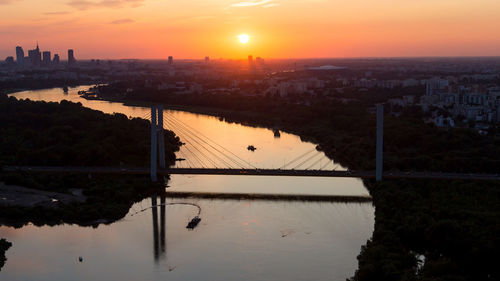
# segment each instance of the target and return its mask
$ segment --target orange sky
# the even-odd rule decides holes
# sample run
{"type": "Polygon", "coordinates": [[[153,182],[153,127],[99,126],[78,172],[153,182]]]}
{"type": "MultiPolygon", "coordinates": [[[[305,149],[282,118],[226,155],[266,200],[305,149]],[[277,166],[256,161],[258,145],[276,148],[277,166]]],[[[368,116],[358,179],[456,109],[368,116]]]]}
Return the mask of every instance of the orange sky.
{"type": "Polygon", "coordinates": [[[100,58],[165,58],[171,55],[177,58],[202,58],[207,55],[213,58],[243,58],[250,54],[267,58],[345,57],[404,56],[500,56],[500,1],[496,0],[181,0],[0,0],[0,58],[15,54],[15,45],[22,45],[26,52],[39,41],[41,48],[65,55],[67,48],[74,48],[77,59],[100,58]],[[237,36],[242,33],[250,35],[250,42],[245,45],[238,43],[237,36]]]}

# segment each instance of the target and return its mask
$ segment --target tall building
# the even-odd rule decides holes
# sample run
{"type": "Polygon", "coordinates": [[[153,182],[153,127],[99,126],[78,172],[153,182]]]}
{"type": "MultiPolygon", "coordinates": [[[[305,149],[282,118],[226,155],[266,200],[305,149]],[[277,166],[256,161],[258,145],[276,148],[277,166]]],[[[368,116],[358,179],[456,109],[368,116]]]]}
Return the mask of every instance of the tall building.
{"type": "Polygon", "coordinates": [[[36,49],[28,51],[28,55],[30,62],[33,66],[39,66],[41,63],[41,53],[37,42],[37,46],[36,49]]]}
{"type": "Polygon", "coordinates": [[[168,64],[171,65],[173,64],[173,58],[174,57],[170,56],[168,58],[168,64]]]}
{"type": "Polygon", "coordinates": [[[16,61],[18,65],[22,65],[24,60],[24,51],[22,47],[21,46],[17,46],[16,49],[16,61]]]}
{"type": "Polygon", "coordinates": [[[68,52],[68,65],[72,65],[76,64],[76,59],[75,61],[74,53],[73,49],[69,49],[68,52]]]}
{"type": "Polygon", "coordinates": [[[60,60],[60,58],[58,54],[54,54],[53,63],[55,65],[59,64],[60,60]]]}
{"type": "Polygon", "coordinates": [[[49,51],[44,51],[43,54],[43,59],[42,61],[43,65],[47,66],[50,65],[51,61],[51,52],[49,51]]]}
{"type": "Polygon", "coordinates": [[[205,57],[205,61],[207,64],[210,60],[208,56],[205,57]]]}
{"type": "Polygon", "coordinates": [[[251,65],[253,62],[253,57],[254,56],[250,55],[248,57],[248,61],[251,65]]]}

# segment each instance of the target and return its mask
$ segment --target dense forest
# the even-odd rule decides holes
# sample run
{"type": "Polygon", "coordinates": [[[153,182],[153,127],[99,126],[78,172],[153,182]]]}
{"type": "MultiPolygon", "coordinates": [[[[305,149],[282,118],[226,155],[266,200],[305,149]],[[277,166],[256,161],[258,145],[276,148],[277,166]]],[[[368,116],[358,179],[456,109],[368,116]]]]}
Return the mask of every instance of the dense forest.
{"type": "MultiPolygon", "coordinates": [[[[500,276],[495,255],[500,245],[500,186],[497,182],[428,180],[385,180],[381,183],[364,181],[371,193],[376,210],[375,230],[372,239],[364,246],[358,258],[360,266],[352,280],[499,280],[500,276]]],[[[186,95],[165,94],[156,96],[154,92],[138,88],[120,100],[130,102],[156,102],[192,111],[220,116],[228,121],[280,129],[300,135],[304,139],[318,143],[320,148],[330,156],[351,169],[373,170],[375,162],[375,141],[376,123],[375,116],[365,102],[353,102],[345,104],[327,96],[286,98],[235,95],[221,95],[198,94],[186,95]]],[[[497,126],[492,126],[486,137],[471,129],[441,129],[423,122],[423,113],[417,108],[408,108],[398,118],[385,114],[384,170],[444,171],[468,173],[500,173],[500,134],[497,126]]],[[[123,93],[122,85],[116,84],[101,88],[104,99],[116,99],[115,93],[123,93]]],[[[372,102],[381,102],[374,98],[372,102]]]]}
{"type": "MultiPolygon", "coordinates": [[[[110,166],[149,166],[150,133],[149,122],[138,118],[130,119],[125,115],[117,113],[110,115],[83,107],[80,103],[73,103],[66,101],[58,103],[35,102],[27,100],[18,100],[13,97],[7,98],[4,94],[0,99],[0,165],[50,165],[95,166],[101,165],[110,166]]],[[[171,162],[175,160],[174,152],[178,145],[178,140],[171,131],[166,131],[166,145],[167,157],[171,162]]]]}
{"type": "MultiPolygon", "coordinates": [[[[148,121],[138,118],[130,119],[121,113],[111,115],[86,108],[80,104],[64,101],[58,103],[35,102],[28,100],[20,100],[0,94],[0,165],[69,166],[136,166],[143,167],[149,165],[150,136],[150,126],[148,121]]],[[[86,203],[67,206],[63,208],[40,211],[38,207],[34,208],[14,207],[0,207],[0,220],[16,224],[32,219],[36,223],[55,223],[61,221],[82,223],[88,221],[105,218],[112,220],[124,215],[132,202],[142,199],[146,191],[159,187],[151,184],[148,178],[139,176],[100,176],[80,175],[0,173],[0,182],[42,190],[69,193],[69,189],[82,189],[87,199],[86,203]],[[113,203],[108,204],[111,198],[113,203]]],[[[175,153],[181,144],[179,139],[172,131],[165,131],[165,150],[168,164],[175,163],[175,153]]]]}
{"type": "MultiPolygon", "coordinates": [[[[375,115],[370,111],[366,101],[356,101],[346,104],[327,96],[309,97],[298,96],[285,99],[266,96],[246,96],[235,94],[220,95],[202,94],[160,94],[140,88],[121,99],[129,102],[138,101],[156,102],[168,105],[181,106],[185,109],[220,116],[231,122],[240,122],[274,128],[281,128],[317,142],[327,154],[353,169],[373,170],[375,161],[375,115]],[[308,100],[308,106],[303,102],[308,100]]],[[[387,113],[384,122],[384,170],[444,171],[459,172],[500,173],[500,132],[497,126],[492,126],[488,136],[482,136],[476,131],[468,129],[438,129],[432,124],[423,123],[423,113],[416,107],[405,109],[402,117],[397,118],[387,113]]],[[[115,93],[123,93],[128,85],[119,84],[100,87],[103,99],[112,98],[115,93]]],[[[371,102],[383,101],[372,97],[371,102]]]]}
{"type": "MultiPolygon", "coordinates": [[[[0,165],[73,166],[149,166],[150,134],[150,125],[148,121],[137,118],[131,119],[121,113],[111,115],[86,108],[80,104],[64,101],[58,103],[35,102],[28,100],[19,100],[0,93],[0,165]]],[[[19,227],[30,221],[37,225],[67,223],[76,223],[80,225],[96,225],[103,222],[110,223],[125,216],[131,205],[147,196],[162,190],[164,183],[151,184],[149,177],[130,175],[109,176],[104,175],[7,173],[3,171],[0,175],[0,183],[22,186],[39,190],[71,194],[71,190],[81,190],[86,199],[84,202],[75,202],[68,204],[58,203],[57,207],[35,206],[31,207],[6,205],[0,205],[0,223],[19,227]]],[[[165,150],[168,164],[175,163],[175,153],[181,144],[178,137],[171,131],[165,131],[165,150]]],[[[2,249],[7,250],[6,243],[2,242],[2,249]]]]}

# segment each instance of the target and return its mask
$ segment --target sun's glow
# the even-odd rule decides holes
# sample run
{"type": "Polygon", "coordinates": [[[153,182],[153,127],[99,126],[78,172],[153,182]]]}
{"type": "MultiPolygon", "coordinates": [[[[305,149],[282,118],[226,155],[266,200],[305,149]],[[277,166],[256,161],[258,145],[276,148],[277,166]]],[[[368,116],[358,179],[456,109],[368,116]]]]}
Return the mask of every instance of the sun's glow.
{"type": "Polygon", "coordinates": [[[240,43],[245,44],[249,42],[250,37],[246,34],[242,34],[238,36],[238,38],[240,42],[240,43]]]}

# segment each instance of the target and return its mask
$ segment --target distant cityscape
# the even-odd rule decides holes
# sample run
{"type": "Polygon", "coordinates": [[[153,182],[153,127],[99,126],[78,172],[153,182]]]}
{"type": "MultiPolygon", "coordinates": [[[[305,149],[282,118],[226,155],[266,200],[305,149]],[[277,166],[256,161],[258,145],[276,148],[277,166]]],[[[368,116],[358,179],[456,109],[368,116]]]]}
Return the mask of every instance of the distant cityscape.
{"type": "MultiPolygon", "coordinates": [[[[56,54],[52,55],[51,51],[41,51],[37,42],[36,48],[28,51],[28,56],[25,55],[25,52],[22,46],[16,46],[15,51],[16,56],[8,56],[5,60],[6,65],[11,67],[16,66],[25,68],[44,67],[56,67],[60,65],[61,61],[60,55],[56,54]]],[[[76,61],[73,48],[67,51],[67,65],[72,66],[76,65],[76,61]]]]}
{"type": "MultiPolygon", "coordinates": [[[[237,60],[210,60],[209,55],[199,60],[183,60],[175,61],[172,55],[166,60],[110,60],[102,61],[98,59],[76,61],[74,50],[68,50],[66,63],[62,63],[59,54],[52,55],[50,51],[41,51],[37,43],[36,48],[28,51],[27,57],[22,47],[16,47],[16,58],[9,56],[0,68],[0,82],[11,83],[18,81],[47,84],[56,81],[73,84],[94,84],[121,81],[135,81],[137,87],[145,87],[162,94],[167,93],[178,94],[236,94],[250,96],[266,95],[290,100],[308,106],[319,96],[329,97],[343,103],[360,101],[359,95],[391,92],[390,97],[384,102],[390,105],[391,113],[397,116],[407,108],[419,108],[425,113],[426,121],[434,124],[439,127],[473,127],[479,130],[485,130],[493,123],[500,123],[500,60],[496,58],[455,58],[363,59],[285,60],[267,60],[249,55],[247,59],[237,60]]],[[[118,97],[127,93],[116,93],[118,97]]],[[[128,91],[135,91],[132,86],[128,91]]]]}

